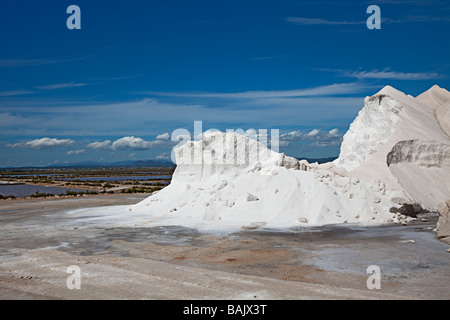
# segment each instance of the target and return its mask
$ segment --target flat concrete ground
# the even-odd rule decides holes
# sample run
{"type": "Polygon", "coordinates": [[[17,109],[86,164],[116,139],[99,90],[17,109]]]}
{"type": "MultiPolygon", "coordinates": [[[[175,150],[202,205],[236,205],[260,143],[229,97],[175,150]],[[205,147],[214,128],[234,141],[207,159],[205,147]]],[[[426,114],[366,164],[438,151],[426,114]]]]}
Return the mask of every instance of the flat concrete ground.
{"type": "Polygon", "coordinates": [[[0,201],[0,299],[244,299],[450,299],[450,253],[445,252],[449,246],[436,240],[435,226],[436,216],[428,217],[429,222],[399,226],[373,227],[327,226],[319,228],[283,230],[249,230],[225,234],[200,232],[196,230],[182,227],[101,227],[94,224],[87,226],[73,218],[65,216],[65,212],[73,209],[136,203],[149,195],[116,195],[55,199],[42,199],[6,200],[0,201]],[[368,290],[366,282],[370,275],[366,269],[373,264],[380,267],[381,289],[368,290]],[[68,266],[78,266],[80,271],[81,289],[68,290],[67,281],[72,274],[67,272],[68,266]]]}

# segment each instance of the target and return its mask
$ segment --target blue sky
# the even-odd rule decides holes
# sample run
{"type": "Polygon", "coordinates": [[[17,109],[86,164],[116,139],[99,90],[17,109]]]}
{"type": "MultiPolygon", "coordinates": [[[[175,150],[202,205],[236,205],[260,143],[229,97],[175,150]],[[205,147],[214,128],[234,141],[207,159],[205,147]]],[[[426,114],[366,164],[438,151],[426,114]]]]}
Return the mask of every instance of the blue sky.
{"type": "Polygon", "coordinates": [[[303,1],[281,0],[201,1],[27,1],[17,0],[0,3],[0,167],[70,163],[86,161],[115,161],[135,159],[167,159],[174,143],[169,140],[174,129],[183,128],[193,132],[194,121],[203,121],[203,129],[279,129],[282,137],[281,151],[296,157],[325,157],[338,155],[341,138],[363,105],[363,100],[388,84],[415,97],[435,84],[450,90],[450,43],[448,39],[450,28],[450,5],[448,1],[387,0],[377,1],[303,1]],[[366,26],[367,6],[377,4],[381,10],[381,30],[369,30],[366,26]],[[68,30],[66,8],[73,3],[81,8],[81,30],[68,30]]]}

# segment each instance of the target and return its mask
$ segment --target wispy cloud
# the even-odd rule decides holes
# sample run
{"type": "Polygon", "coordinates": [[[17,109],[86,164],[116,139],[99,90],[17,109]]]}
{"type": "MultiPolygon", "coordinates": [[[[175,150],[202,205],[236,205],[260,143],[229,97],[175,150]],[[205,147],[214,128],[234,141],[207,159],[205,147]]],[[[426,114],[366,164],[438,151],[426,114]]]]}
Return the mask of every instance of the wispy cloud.
{"type": "Polygon", "coordinates": [[[379,71],[375,70],[373,71],[368,71],[354,72],[348,75],[360,79],[385,79],[408,80],[423,80],[438,79],[444,77],[436,72],[416,73],[399,72],[391,71],[379,71]]]}
{"type": "Polygon", "coordinates": [[[61,89],[81,87],[101,84],[105,82],[122,80],[129,79],[137,78],[143,75],[138,75],[136,76],[132,76],[112,77],[108,78],[98,79],[94,82],[95,81],[89,82],[69,82],[52,84],[46,85],[36,86],[34,87],[35,91],[29,90],[20,90],[0,91],[0,97],[15,96],[40,93],[38,91],[47,91],[61,89]]]}
{"type": "Polygon", "coordinates": [[[0,91],[0,97],[5,97],[16,96],[23,95],[34,94],[35,92],[36,91],[24,90],[14,90],[10,91],[0,91]]]}
{"type": "MultiPolygon", "coordinates": [[[[437,5],[448,5],[448,2],[445,0],[429,0],[425,1],[421,0],[377,0],[377,4],[396,5],[405,5],[409,6],[410,5],[426,6],[437,5]]],[[[374,2],[372,1],[367,1],[367,4],[371,4],[374,2]]]]}
{"type": "Polygon", "coordinates": [[[364,24],[367,22],[365,21],[356,21],[334,20],[330,20],[318,18],[295,17],[288,17],[285,21],[298,25],[355,25],[364,24]]]}
{"type": "Polygon", "coordinates": [[[0,67],[11,67],[32,66],[43,65],[47,64],[58,63],[62,61],[60,60],[55,60],[35,59],[1,59],[0,62],[0,67]]]}
{"type": "Polygon", "coordinates": [[[28,148],[38,150],[50,148],[55,147],[64,147],[71,146],[76,142],[70,139],[60,139],[45,137],[46,138],[37,139],[29,141],[12,144],[7,144],[6,146],[10,148],[28,148]]]}
{"type": "MultiPolygon", "coordinates": [[[[0,121],[5,126],[0,126],[0,134],[20,136],[88,136],[105,137],[105,141],[99,140],[86,145],[84,149],[111,150],[114,141],[110,136],[133,137],[147,137],[179,128],[190,128],[195,120],[202,120],[209,128],[214,127],[222,130],[230,128],[285,128],[295,126],[316,126],[320,125],[335,126],[347,125],[356,115],[361,106],[363,97],[382,88],[379,84],[375,86],[356,81],[352,83],[342,83],[290,90],[231,92],[226,93],[208,92],[143,92],[142,95],[157,95],[161,97],[144,98],[139,100],[111,103],[101,103],[101,102],[77,104],[70,100],[51,101],[39,99],[24,101],[0,101],[0,115],[4,115],[9,121],[0,121]]],[[[135,143],[135,148],[150,148],[152,144],[140,141],[135,143]]],[[[131,142],[122,141],[124,148],[132,148],[131,142]]],[[[167,139],[168,135],[162,135],[149,141],[167,139]]],[[[117,141],[114,148],[118,148],[122,145],[117,141]]]]}
{"type": "Polygon", "coordinates": [[[396,18],[383,17],[381,18],[381,22],[386,24],[403,23],[408,23],[412,22],[419,23],[425,22],[423,23],[429,23],[444,22],[442,23],[450,22],[450,17],[428,16],[406,16],[408,17],[400,18],[396,18]]]}
{"type": "Polygon", "coordinates": [[[33,66],[49,65],[52,64],[65,63],[79,61],[88,59],[92,57],[96,56],[96,54],[86,56],[62,59],[0,59],[0,68],[16,67],[33,66]]]}
{"type": "Polygon", "coordinates": [[[111,81],[124,80],[133,79],[137,78],[144,77],[144,74],[138,74],[138,75],[122,76],[110,77],[104,78],[100,78],[96,80],[105,81],[111,81]]]}
{"type": "Polygon", "coordinates": [[[275,56],[266,56],[264,57],[258,57],[250,58],[250,60],[258,61],[263,60],[269,60],[275,58],[275,56]]]}
{"type": "Polygon", "coordinates": [[[354,71],[338,69],[317,69],[317,70],[333,72],[343,77],[350,77],[360,79],[381,79],[404,80],[424,80],[441,79],[445,77],[439,73],[433,72],[421,72],[417,73],[392,71],[387,68],[382,70],[378,70],[376,69],[371,71],[361,70],[354,71]]]}
{"type": "Polygon", "coordinates": [[[37,89],[44,90],[51,90],[67,88],[80,87],[88,85],[85,83],[79,83],[71,82],[69,83],[61,83],[48,85],[36,87],[37,89]]]}
{"type": "MultiPolygon", "coordinates": [[[[289,17],[284,20],[292,24],[299,25],[330,25],[334,26],[341,25],[366,25],[366,20],[357,21],[339,20],[331,20],[319,18],[295,17],[289,17]]],[[[444,16],[408,16],[400,18],[393,18],[382,16],[381,19],[381,23],[384,24],[410,23],[412,22],[419,23],[434,23],[441,22],[443,23],[450,22],[450,17],[444,16]]]]}
{"type": "Polygon", "coordinates": [[[157,96],[174,97],[197,98],[210,98],[233,99],[251,99],[274,98],[310,97],[311,96],[323,96],[340,95],[357,93],[369,88],[369,86],[361,83],[338,83],[340,84],[335,84],[303,89],[284,90],[266,91],[252,91],[228,93],[206,92],[158,92],[154,91],[140,92],[143,94],[157,96]]]}
{"type": "MultiPolygon", "coordinates": [[[[27,101],[0,101],[0,125],[0,134],[13,136],[45,136],[50,134],[54,136],[104,136],[111,140],[110,136],[143,136],[154,135],[179,128],[191,128],[193,121],[202,120],[209,128],[214,127],[221,129],[234,128],[275,128],[297,126],[313,126],[325,124],[329,126],[347,124],[355,117],[361,106],[363,97],[382,88],[378,85],[364,89],[360,86],[339,91],[343,95],[293,97],[277,94],[273,97],[236,99],[192,98],[147,98],[135,101],[112,103],[86,103],[82,105],[63,100],[50,102],[39,99],[27,101]],[[354,97],[353,92],[362,92],[354,97]]],[[[89,145],[89,148],[105,148],[109,143],[100,144],[89,145]]]]}

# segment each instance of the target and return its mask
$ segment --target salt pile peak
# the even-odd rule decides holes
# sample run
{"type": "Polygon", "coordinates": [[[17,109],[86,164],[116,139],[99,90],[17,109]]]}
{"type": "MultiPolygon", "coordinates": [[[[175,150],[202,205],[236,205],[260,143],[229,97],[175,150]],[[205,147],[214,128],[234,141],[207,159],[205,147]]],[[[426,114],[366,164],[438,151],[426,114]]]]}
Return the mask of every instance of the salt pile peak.
{"type": "Polygon", "coordinates": [[[418,101],[434,109],[436,118],[442,129],[450,136],[450,92],[436,85],[415,98],[418,100],[418,101]]]}
{"type": "MultiPolygon", "coordinates": [[[[403,190],[409,195],[409,200],[420,203],[423,207],[429,210],[436,210],[438,204],[450,198],[450,138],[438,120],[435,112],[440,108],[423,104],[419,98],[414,98],[388,86],[373,96],[365,98],[365,105],[349,128],[343,139],[340,156],[333,162],[336,166],[347,170],[349,175],[368,180],[381,179],[390,189],[403,190]]],[[[426,96],[436,95],[443,99],[447,97],[447,101],[440,100],[443,106],[450,101],[450,96],[436,86],[428,90],[426,96]]],[[[444,118],[441,122],[448,122],[444,118]]]]}

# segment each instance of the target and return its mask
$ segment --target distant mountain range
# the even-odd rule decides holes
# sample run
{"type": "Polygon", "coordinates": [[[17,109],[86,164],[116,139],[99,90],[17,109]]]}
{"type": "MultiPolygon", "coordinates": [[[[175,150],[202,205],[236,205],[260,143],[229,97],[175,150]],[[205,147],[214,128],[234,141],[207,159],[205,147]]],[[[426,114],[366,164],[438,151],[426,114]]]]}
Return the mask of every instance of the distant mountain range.
{"type": "MultiPolygon", "coordinates": [[[[104,167],[113,168],[115,167],[120,168],[133,167],[137,168],[150,167],[172,167],[176,166],[171,161],[159,160],[127,160],[125,161],[121,161],[106,163],[108,162],[93,162],[91,161],[75,163],[60,164],[56,164],[45,166],[34,166],[12,167],[4,167],[0,169],[16,169],[20,170],[31,169],[48,169],[57,168],[61,169],[68,168],[106,168],[104,167]]],[[[310,163],[318,162],[319,163],[324,163],[332,161],[338,157],[329,157],[327,158],[296,158],[299,160],[305,159],[310,163]]]]}
{"type": "Polygon", "coordinates": [[[35,166],[13,167],[5,167],[0,169],[47,169],[56,168],[60,169],[69,168],[111,168],[115,167],[119,168],[126,167],[133,167],[137,168],[148,167],[172,167],[176,166],[171,161],[157,160],[137,160],[139,161],[131,160],[121,161],[106,163],[108,162],[93,162],[91,161],[75,163],[57,164],[50,165],[46,166],[35,166]]]}
{"type": "Polygon", "coordinates": [[[328,157],[326,158],[295,158],[298,160],[307,160],[309,164],[310,163],[313,163],[318,162],[319,164],[324,163],[331,162],[338,158],[336,157],[328,157]]]}

